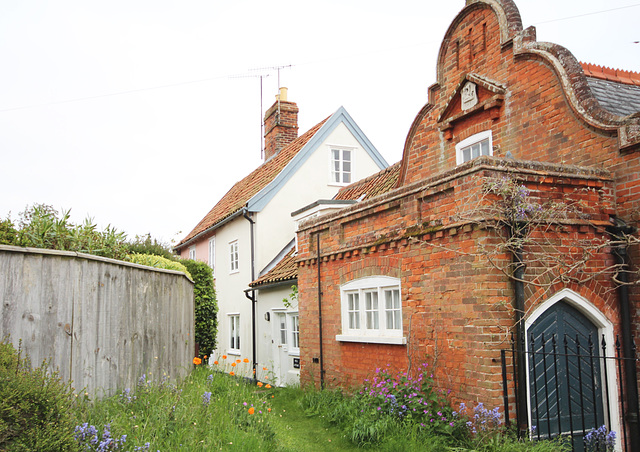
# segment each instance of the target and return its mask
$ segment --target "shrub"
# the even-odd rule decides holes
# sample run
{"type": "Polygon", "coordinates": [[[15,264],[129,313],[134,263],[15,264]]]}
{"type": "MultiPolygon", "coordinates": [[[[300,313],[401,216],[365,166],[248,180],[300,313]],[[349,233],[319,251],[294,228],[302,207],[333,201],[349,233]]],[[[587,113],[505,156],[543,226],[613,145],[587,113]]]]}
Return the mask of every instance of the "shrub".
{"type": "Polygon", "coordinates": [[[75,422],[71,410],[75,398],[69,384],[63,382],[57,372],[52,372],[45,361],[40,368],[31,369],[29,360],[21,357],[19,352],[5,339],[0,344],[0,451],[59,451],[76,450],[73,435],[75,422]]]}
{"type": "Polygon", "coordinates": [[[9,216],[4,220],[0,220],[0,244],[9,245],[18,245],[18,232],[9,216]]]}
{"type": "MultiPolygon", "coordinates": [[[[14,244],[20,246],[71,251],[86,253],[116,259],[122,259],[128,254],[128,246],[126,242],[126,234],[108,225],[103,231],[99,231],[91,218],[87,218],[81,225],[75,225],[70,222],[70,210],[58,212],[53,207],[43,204],[34,204],[21,212],[19,226],[14,244]]],[[[10,231],[9,226],[7,225],[2,228],[10,231]]]]}
{"type": "Polygon", "coordinates": [[[195,308],[195,340],[199,347],[199,357],[210,354],[216,347],[217,323],[217,303],[215,294],[212,269],[205,262],[190,260],[182,260],[181,262],[189,271],[195,284],[194,288],[195,308]]]}
{"type": "Polygon", "coordinates": [[[179,262],[173,261],[163,257],[154,255],[144,254],[133,254],[125,257],[126,261],[155,268],[159,268],[180,271],[184,272],[190,279],[194,279],[186,266],[179,262]]]}
{"type": "Polygon", "coordinates": [[[154,238],[153,239],[149,233],[142,236],[136,236],[136,238],[128,243],[128,249],[131,254],[149,254],[163,257],[170,260],[176,261],[178,258],[172,251],[170,245],[161,242],[154,238]]]}

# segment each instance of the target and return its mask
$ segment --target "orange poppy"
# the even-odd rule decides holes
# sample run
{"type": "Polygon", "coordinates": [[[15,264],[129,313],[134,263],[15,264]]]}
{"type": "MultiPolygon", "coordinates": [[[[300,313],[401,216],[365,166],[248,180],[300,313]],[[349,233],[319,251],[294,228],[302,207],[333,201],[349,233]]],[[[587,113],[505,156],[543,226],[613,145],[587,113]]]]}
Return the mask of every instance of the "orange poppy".
{"type": "Polygon", "coordinates": [[[227,355],[223,355],[222,358],[223,359],[227,360],[225,359],[227,359],[227,355]]]}
{"type": "Polygon", "coordinates": [[[249,363],[249,359],[247,358],[246,357],[243,361],[245,362],[243,363],[249,363]]]}
{"type": "Polygon", "coordinates": [[[236,363],[240,363],[241,361],[242,360],[238,359],[237,358],[236,363]]]}
{"type": "Polygon", "coordinates": [[[267,367],[263,367],[264,372],[265,371],[268,370],[267,367]]]}
{"type": "Polygon", "coordinates": [[[235,361],[234,363],[231,364],[232,367],[235,367],[236,365],[235,361]]]}
{"type": "Polygon", "coordinates": [[[231,376],[234,376],[235,374],[232,370],[230,373],[231,376]]]}
{"type": "Polygon", "coordinates": [[[271,385],[270,384],[266,384],[265,388],[268,389],[272,388],[271,387],[271,385]]]}
{"type": "Polygon", "coordinates": [[[203,355],[205,356],[202,358],[206,360],[208,356],[207,355],[203,355]]]}
{"type": "Polygon", "coordinates": [[[261,382],[257,382],[257,386],[260,387],[264,386],[263,385],[263,383],[261,382]]]}
{"type": "Polygon", "coordinates": [[[254,407],[250,407],[252,408],[249,408],[248,413],[251,415],[253,415],[255,411],[254,407]]]}
{"type": "Polygon", "coordinates": [[[214,364],[217,365],[220,363],[216,360],[215,362],[214,360],[214,364]]]}
{"type": "Polygon", "coordinates": [[[271,408],[267,408],[269,409],[266,411],[271,412],[271,408]]]}
{"type": "Polygon", "coordinates": [[[200,365],[202,361],[200,358],[196,357],[194,357],[193,360],[193,364],[198,365],[200,365]]]}

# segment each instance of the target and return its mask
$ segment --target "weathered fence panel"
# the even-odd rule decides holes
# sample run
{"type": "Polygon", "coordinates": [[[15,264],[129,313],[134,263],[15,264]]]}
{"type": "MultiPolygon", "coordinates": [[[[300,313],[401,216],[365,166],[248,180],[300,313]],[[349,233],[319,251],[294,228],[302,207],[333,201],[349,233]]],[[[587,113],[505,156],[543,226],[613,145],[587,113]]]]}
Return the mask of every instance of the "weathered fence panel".
{"type": "Polygon", "coordinates": [[[188,373],[194,350],[194,305],[193,282],[181,272],[151,268],[135,264],[78,253],[6,246],[0,245],[0,295],[2,302],[0,336],[9,336],[17,348],[19,340],[35,366],[48,358],[65,379],[71,379],[76,390],[84,389],[96,396],[109,395],[124,387],[134,387],[139,377],[146,373],[147,378],[180,378],[188,373]]]}

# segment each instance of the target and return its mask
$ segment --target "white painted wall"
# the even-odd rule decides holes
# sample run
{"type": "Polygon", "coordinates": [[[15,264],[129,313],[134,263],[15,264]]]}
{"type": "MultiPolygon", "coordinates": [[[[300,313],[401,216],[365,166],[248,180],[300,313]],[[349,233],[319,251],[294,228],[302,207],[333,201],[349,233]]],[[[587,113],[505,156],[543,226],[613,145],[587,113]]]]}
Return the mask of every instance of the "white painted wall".
{"type": "MultiPolygon", "coordinates": [[[[213,356],[230,355],[230,328],[229,313],[240,313],[240,355],[232,354],[235,357],[252,359],[251,310],[251,301],[245,297],[244,292],[251,280],[251,271],[250,264],[251,260],[250,225],[244,217],[238,217],[216,230],[216,276],[215,280],[216,296],[218,303],[218,336],[216,352],[213,356]],[[239,272],[230,273],[229,243],[238,239],[239,263],[239,272]]],[[[204,243],[208,247],[208,238],[204,243]]]]}
{"type": "MultiPolygon", "coordinates": [[[[343,185],[331,184],[331,146],[352,147],[352,181],[357,181],[381,170],[358,142],[345,125],[341,123],[325,139],[261,211],[253,214],[255,242],[255,278],[295,236],[296,227],[291,213],[319,199],[331,199],[343,185]]],[[[252,360],[251,303],[245,296],[244,292],[251,280],[251,250],[249,222],[242,216],[231,221],[215,231],[216,241],[216,272],[215,277],[218,306],[218,347],[213,356],[222,364],[221,355],[228,355],[225,370],[230,371],[229,362],[232,357],[252,360]],[[229,345],[230,331],[229,313],[239,313],[241,325],[241,355],[230,355],[229,345]],[[239,240],[240,268],[237,273],[229,273],[229,241],[239,240]]],[[[282,299],[290,293],[290,286],[282,289],[262,291],[259,295],[257,319],[258,335],[258,360],[257,373],[259,377],[273,375],[275,358],[272,345],[273,323],[266,321],[264,315],[268,310],[273,316],[273,309],[284,308],[282,299]],[[263,371],[263,366],[269,370],[263,371]]],[[[197,245],[197,260],[208,261],[208,237],[200,240],[197,245]]],[[[299,371],[287,371],[284,379],[289,384],[298,383],[299,371]]]]}
{"type": "Polygon", "coordinates": [[[353,181],[357,181],[380,171],[379,167],[359,144],[344,124],[339,124],[334,130],[298,170],[262,211],[257,214],[257,247],[256,262],[258,271],[262,270],[294,237],[296,227],[290,213],[320,199],[331,199],[343,185],[337,185],[331,184],[330,175],[330,150],[332,145],[353,147],[352,158],[352,171],[353,181]]]}
{"type": "Polygon", "coordinates": [[[280,386],[293,385],[299,385],[300,379],[300,369],[293,369],[293,358],[299,358],[299,353],[292,350],[289,340],[287,345],[279,348],[279,327],[277,319],[277,313],[289,314],[298,311],[297,303],[289,307],[285,307],[282,300],[290,295],[291,291],[290,285],[284,285],[278,287],[260,290],[258,292],[257,331],[259,360],[257,373],[259,380],[268,381],[280,386]],[[269,312],[269,319],[267,322],[265,314],[269,312]]]}

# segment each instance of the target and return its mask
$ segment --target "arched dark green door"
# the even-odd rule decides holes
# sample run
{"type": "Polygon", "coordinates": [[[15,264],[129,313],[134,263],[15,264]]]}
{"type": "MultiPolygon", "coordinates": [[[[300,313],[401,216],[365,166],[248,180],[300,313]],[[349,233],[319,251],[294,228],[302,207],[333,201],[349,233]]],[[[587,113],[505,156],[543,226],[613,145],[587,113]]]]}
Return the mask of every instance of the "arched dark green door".
{"type": "Polygon", "coordinates": [[[605,424],[602,395],[601,366],[598,339],[598,328],[584,315],[565,301],[560,301],[543,313],[529,329],[527,334],[528,344],[531,420],[541,438],[573,433],[574,450],[579,451],[584,450],[582,438],[587,431],[605,424]]]}

